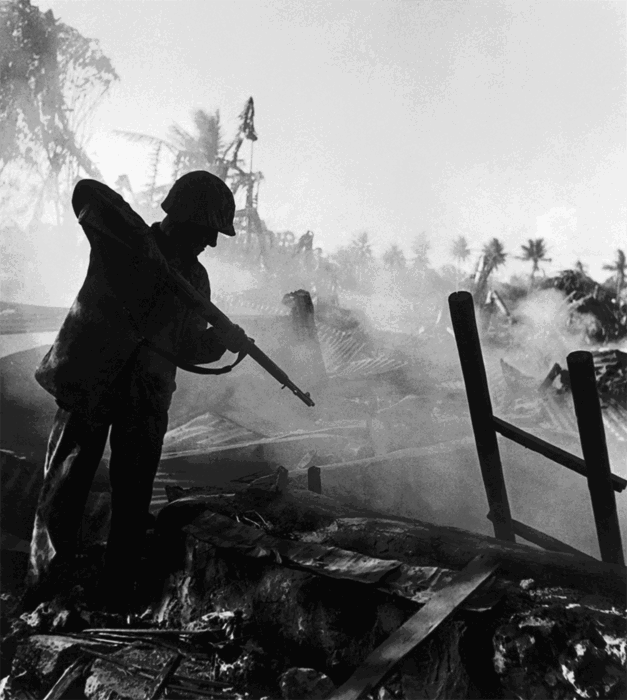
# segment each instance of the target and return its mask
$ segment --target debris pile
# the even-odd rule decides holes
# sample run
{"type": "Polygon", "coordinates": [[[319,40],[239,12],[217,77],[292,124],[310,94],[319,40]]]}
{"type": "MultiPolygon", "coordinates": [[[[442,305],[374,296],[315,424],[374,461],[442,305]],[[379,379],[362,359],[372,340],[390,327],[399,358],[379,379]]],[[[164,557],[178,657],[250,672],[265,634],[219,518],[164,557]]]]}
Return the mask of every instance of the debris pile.
{"type": "MultiPolygon", "coordinates": [[[[526,425],[546,435],[548,439],[568,449],[573,443],[578,444],[578,432],[572,400],[569,371],[556,362],[544,379],[529,376],[501,359],[500,363],[502,372],[504,391],[499,395],[496,407],[500,415],[508,416],[518,424],[526,425]]],[[[610,456],[617,465],[623,462],[627,443],[627,352],[615,348],[591,351],[610,456]]]]}
{"type": "Polygon", "coordinates": [[[567,603],[560,591],[541,591],[530,589],[529,594],[529,605],[514,613],[496,629],[494,636],[494,666],[504,688],[518,697],[574,698],[607,698],[620,697],[625,680],[625,658],[627,643],[621,618],[614,609],[603,609],[603,602],[591,596],[586,600],[567,603]]]}
{"type": "Polygon", "coordinates": [[[612,398],[623,403],[627,409],[627,353],[616,349],[605,350],[593,352],[596,378],[597,378],[597,385],[601,399],[608,398],[612,398]]]}
{"type": "Polygon", "coordinates": [[[217,675],[225,679],[230,673],[236,679],[233,664],[223,659],[239,655],[241,651],[223,626],[207,624],[206,629],[189,631],[177,629],[121,628],[86,629],[80,632],[67,631],[60,634],[32,634],[21,642],[13,659],[10,676],[3,681],[3,697],[42,697],[41,692],[50,700],[65,698],[124,698],[142,700],[165,697],[223,698],[227,700],[250,697],[247,693],[237,690],[237,681],[217,680],[217,675]]]}
{"type": "MultiPolygon", "coordinates": [[[[346,698],[597,697],[617,698],[625,696],[625,571],[594,560],[507,543],[435,523],[432,514],[449,473],[440,469],[425,497],[414,486],[416,466],[429,452],[462,443],[473,448],[462,384],[441,382],[439,400],[425,408],[423,396],[412,393],[405,358],[376,348],[357,320],[336,309],[317,325],[317,338],[336,403],[314,427],[298,428],[282,434],[267,431],[260,412],[254,425],[223,406],[222,413],[194,412],[178,416],[166,442],[166,460],[207,471],[207,464],[238,464],[246,474],[229,482],[186,489],[180,484],[200,482],[190,470],[186,480],[164,470],[156,483],[155,520],[143,558],[137,615],[129,618],[103,612],[93,591],[100,573],[108,510],[106,488],[88,505],[89,544],[63,588],[35,609],[25,609],[16,597],[3,596],[1,699],[24,698],[118,700],[126,698],[346,698]],[[421,636],[420,626],[438,599],[451,608],[430,634],[421,636]],[[476,581],[468,572],[478,557],[489,556],[497,568],[476,581]],[[324,467],[323,495],[311,492],[310,468],[324,467]],[[477,585],[462,599],[455,599],[456,587],[466,576],[477,585]],[[398,643],[408,629],[409,647],[398,643]]],[[[569,401],[569,374],[556,363],[543,382],[502,361],[506,412],[548,425],[569,401]]],[[[2,543],[24,567],[28,548],[28,528],[15,530],[37,490],[35,464],[3,452],[3,504],[15,496],[13,508],[2,512],[12,525],[2,543]]],[[[593,353],[606,420],[616,416],[619,434],[627,376],[626,353],[616,349],[593,353]]],[[[463,488],[457,474],[446,489],[463,488]]],[[[9,585],[16,590],[20,566],[9,585]]]]}
{"type": "Polygon", "coordinates": [[[558,275],[543,282],[541,288],[545,289],[552,288],[565,293],[571,314],[586,315],[593,320],[587,332],[591,340],[597,343],[605,343],[619,340],[627,336],[627,306],[621,298],[580,271],[576,270],[564,270],[558,275]]]}
{"type": "Polygon", "coordinates": [[[1,697],[7,700],[32,697],[110,699],[178,698],[355,698],[590,697],[621,698],[625,692],[625,571],[611,565],[499,541],[460,530],[365,511],[296,487],[298,478],[288,483],[287,471],[279,468],[275,473],[214,488],[168,488],[170,503],[159,512],[146,561],[137,617],[123,618],[92,608],[86,591],[97,576],[97,552],[75,574],[80,584],[31,611],[13,610],[3,641],[3,667],[11,671],[2,681],[1,697]]]}

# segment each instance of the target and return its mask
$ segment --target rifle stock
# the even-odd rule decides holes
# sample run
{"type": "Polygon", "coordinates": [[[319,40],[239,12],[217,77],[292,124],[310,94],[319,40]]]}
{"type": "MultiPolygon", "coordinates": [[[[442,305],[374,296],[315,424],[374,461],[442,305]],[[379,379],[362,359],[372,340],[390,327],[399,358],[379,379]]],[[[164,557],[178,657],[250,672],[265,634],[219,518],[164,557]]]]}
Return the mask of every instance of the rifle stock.
{"type": "MultiPolygon", "coordinates": [[[[167,285],[170,290],[180,298],[183,303],[217,329],[227,331],[235,325],[217,306],[197,292],[195,288],[179,273],[169,267],[164,259],[157,262],[153,260],[148,260],[136,254],[131,245],[124,241],[102,224],[97,212],[88,204],[81,211],[78,219],[81,226],[90,226],[125,247],[131,254],[138,265],[151,265],[167,285]]],[[[244,348],[248,355],[285,388],[286,387],[305,404],[312,408],[315,404],[308,392],[304,392],[293,382],[289,379],[288,375],[257,346],[252,338],[248,338],[244,348]]]]}

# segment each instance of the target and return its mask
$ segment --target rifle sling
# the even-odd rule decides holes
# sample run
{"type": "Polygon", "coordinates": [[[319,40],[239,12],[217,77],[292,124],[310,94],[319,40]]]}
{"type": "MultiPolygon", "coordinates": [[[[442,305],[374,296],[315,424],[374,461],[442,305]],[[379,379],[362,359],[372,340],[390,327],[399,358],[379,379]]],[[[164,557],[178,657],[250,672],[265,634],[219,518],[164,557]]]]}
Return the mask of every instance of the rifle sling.
{"type": "Polygon", "coordinates": [[[236,360],[232,364],[218,368],[207,368],[182,361],[174,355],[158,347],[146,338],[142,338],[141,343],[149,348],[154,352],[171,362],[181,369],[188,372],[204,375],[219,375],[228,373],[243,360],[247,353],[244,349],[239,352],[236,360]]]}
{"type": "Polygon", "coordinates": [[[144,345],[157,354],[169,361],[182,370],[201,375],[219,375],[228,373],[243,360],[247,353],[245,349],[239,351],[237,359],[232,364],[218,368],[206,368],[180,360],[177,356],[159,347],[143,335],[140,330],[136,321],[128,308],[123,304],[123,308],[134,331],[139,339],[140,345],[144,345]]]}

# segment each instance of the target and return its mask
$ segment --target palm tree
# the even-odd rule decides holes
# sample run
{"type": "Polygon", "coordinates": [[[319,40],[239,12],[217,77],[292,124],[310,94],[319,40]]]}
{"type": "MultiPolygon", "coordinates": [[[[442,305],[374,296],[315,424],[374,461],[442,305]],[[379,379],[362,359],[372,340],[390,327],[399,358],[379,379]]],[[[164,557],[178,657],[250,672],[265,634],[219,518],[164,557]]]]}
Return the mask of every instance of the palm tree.
{"type": "Polygon", "coordinates": [[[627,272],[627,262],[625,252],[621,249],[617,249],[616,259],[614,263],[603,265],[603,269],[613,272],[615,272],[616,296],[617,303],[620,303],[620,296],[625,283],[625,279],[627,272]]]}
{"type": "Polygon", "coordinates": [[[350,286],[360,286],[365,280],[373,262],[373,255],[368,232],[365,231],[354,236],[349,245],[339,248],[336,252],[333,257],[339,268],[341,273],[341,278],[344,284],[350,286]]]}
{"type": "Polygon", "coordinates": [[[530,278],[532,284],[535,275],[539,268],[539,262],[551,262],[551,259],[546,257],[547,249],[543,238],[539,238],[537,239],[528,239],[528,245],[520,245],[524,255],[517,258],[526,261],[532,261],[533,264],[530,278]]]}
{"type": "Polygon", "coordinates": [[[225,179],[229,165],[224,156],[224,144],[219,110],[212,114],[200,109],[192,113],[192,118],[196,132],[187,131],[177,124],[170,125],[167,140],[149,135],[123,131],[116,132],[132,142],[148,145],[152,148],[150,162],[150,176],[143,196],[147,205],[157,206],[156,200],[161,200],[171,185],[160,187],[156,185],[164,153],[169,153],[172,157],[170,183],[185,173],[196,170],[207,170],[225,179]]]}
{"type": "Polygon", "coordinates": [[[495,237],[490,240],[482,249],[482,256],[479,262],[475,276],[475,295],[483,302],[489,277],[493,271],[504,264],[508,255],[505,251],[502,242],[495,237]]]}
{"type": "Polygon", "coordinates": [[[252,170],[252,144],[249,167],[246,171],[240,152],[243,141],[248,140],[252,143],[258,139],[254,125],[254,102],[251,96],[239,117],[239,128],[233,142],[225,145],[219,110],[212,114],[200,109],[191,114],[195,129],[189,132],[175,123],[169,128],[167,138],[163,139],[149,135],[120,131],[116,132],[133,142],[151,146],[150,176],[143,191],[136,194],[135,199],[143,215],[158,212],[159,203],[167,193],[172,182],[185,173],[195,170],[204,170],[214,173],[228,184],[235,196],[241,187],[246,190],[245,216],[244,221],[238,220],[247,233],[254,230],[259,234],[259,243],[263,249],[261,226],[256,208],[259,184],[263,178],[263,173],[252,170]],[[167,154],[171,157],[169,184],[157,186],[156,182],[162,167],[162,157],[167,154]]]}
{"type": "Polygon", "coordinates": [[[385,267],[391,270],[403,270],[406,266],[406,258],[401,248],[397,244],[393,243],[382,255],[382,260],[385,267]]]}
{"type": "Polygon", "coordinates": [[[491,239],[489,243],[484,246],[483,253],[485,255],[487,264],[490,268],[490,273],[505,263],[508,254],[504,251],[504,247],[501,241],[495,237],[496,238],[491,239]]]}
{"type": "Polygon", "coordinates": [[[413,266],[418,269],[422,269],[426,268],[429,262],[428,257],[429,250],[431,246],[425,231],[423,231],[415,237],[411,245],[411,249],[414,254],[413,266]]]}
{"type": "Polygon", "coordinates": [[[366,275],[373,261],[373,255],[368,232],[364,231],[354,237],[349,247],[349,249],[353,257],[354,264],[354,268],[358,281],[362,282],[366,275]]]}
{"type": "Polygon", "coordinates": [[[451,247],[451,254],[454,259],[459,265],[465,261],[469,256],[471,252],[465,237],[460,235],[453,243],[451,247]]]}
{"type": "Polygon", "coordinates": [[[112,84],[119,79],[110,61],[101,51],[97,41],[83,37],[77,30],[55,18],[51,10],[43,13],[28,0],[0,3],[0,123],[3,127],[0,142],[0,171],[10,178],[14,169],[22,181],[22,188],[33,180],[37,192],[29,208],[33,213],[31,225],[36,225],[41,219],[48,202],[54,204],[58,224],[62,221],[67,209],[66,203],[77,178],[83,174],[101,180],[101,173],[86,153],[86,133],[95,108],[112,84]]]}
{"type": "Polygon", "coordinates": [[[453,243],[450,251],[452,256],[457,263],[455,267],[455,286],[457,291],[459,286],[460,272],[461,272],[460,268],[462,263],[468,258],[471,252],[465,237],[460,235],[453,243]]]}

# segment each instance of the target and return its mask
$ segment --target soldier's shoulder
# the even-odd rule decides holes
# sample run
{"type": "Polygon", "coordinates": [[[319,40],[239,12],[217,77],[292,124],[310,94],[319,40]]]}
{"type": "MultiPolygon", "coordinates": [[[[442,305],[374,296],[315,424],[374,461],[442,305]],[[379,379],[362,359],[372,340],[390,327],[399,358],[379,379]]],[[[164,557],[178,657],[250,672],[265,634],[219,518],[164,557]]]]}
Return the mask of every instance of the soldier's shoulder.
{"type": "Polygon", "coordinates": [[[117,207],[128,206],[123,197],[105,184],[93,179],[82,179],[75,185],[72,197],[72,207],[77,218],[83,208],[88,204],[98,203],[117,207]]]}
{"type": "Polygon", "coordinates": [[[139,233],[146,233],[150,231],[149,227],[139,214],[137,214],[121,195],[103,183],[89,179],[82,179],[75,186],[72,198],[72,206],[77,219],[86,205],[90,205],[103,224],[107,226],[121,226],[139,233]]]}

